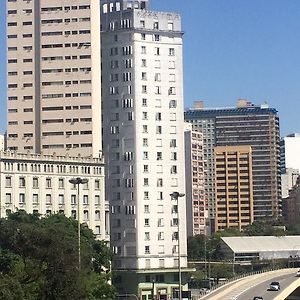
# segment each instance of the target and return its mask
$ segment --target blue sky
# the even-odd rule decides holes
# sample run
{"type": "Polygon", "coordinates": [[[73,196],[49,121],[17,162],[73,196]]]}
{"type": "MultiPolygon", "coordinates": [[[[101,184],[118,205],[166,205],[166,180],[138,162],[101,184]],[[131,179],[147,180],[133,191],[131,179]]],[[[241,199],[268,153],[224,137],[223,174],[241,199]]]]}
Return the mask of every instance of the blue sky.
{"type": "MultiPolygon", "coordinates": [[[[300,74],[300,0],[253,0],[249,1],[241,0],[151,0],[151,6],[153,10],[179,12],[182,16],[184,35],[184,57],[185,107],[190,107],[194,100],[204,100],[207,107],[224,106],[234,106],[237,99],[244,98],[258,104],[268,101],[269,105],[278,109],[281,122],[281,130],[283,135],[293,132],[300,132],[300,74]]],[[[5,130],[6,123],[5,118],[6,114],[5,55],[5,9],[1,6],[0,15],[0,27],[1,31],[0,40],[1,45],[0,50],[0,81],[2,85],[0,92],[1,105],[0,116],[0,133],[5,130]]],[[[0,0],[3,7],[4,0],[0,0]]]]}

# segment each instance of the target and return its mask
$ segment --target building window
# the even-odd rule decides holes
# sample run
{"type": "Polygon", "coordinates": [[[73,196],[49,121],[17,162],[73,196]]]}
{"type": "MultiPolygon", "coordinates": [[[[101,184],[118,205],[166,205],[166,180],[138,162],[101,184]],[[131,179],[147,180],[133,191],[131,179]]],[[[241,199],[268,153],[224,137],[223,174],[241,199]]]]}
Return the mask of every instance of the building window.
{"type": "Polygon", "coordinates": [[[148,139],[147,138],[143,138],[143,145],[144,147],[148,147],[148,139]]]}
{"type": "Polygon", "coordinates": [[[7,204],[11,204],[11,199],[12,201],[11,194],[12,193],[6,193],[5,203],[7,204]]]}
{"type": "Polygon", "coordinates": [[[64,179],[63,178],[59,178],[59,183],[58,181],[59,184],[59,188],[61,188],[59,189],[64,188],[64,179]]]}
{"type": "Polygon", "coordinates": [[[169,108],[176,108],[177,106],[177,101],[175,100],[170,100],[169,104],[169,108]]]}
{"type": "Polygon", "coordinates": [[[46,178],[46,188],[51,188],[52,186],[51,178],[46,178]]]}
{"type": "Polygon", "coordinates": [[[64,203],[64,195],[63,194],[59,194],[58,203],[59,205],[63,205],[64,203]]]}
{"type": "Polygon", "coordinates": [[[177,147],[177,143],[176,139],[171,139],[170,142],[170,147],[177,147]]]}
{"type": "Polygon", "coordinates": [[[171,95],[175,95],[176,93],[175,87],[170,87],[168,91],[168,94],[171,95]]]}
{"type": "Polygon", "coordinates": [[[145,232],[145,239],[146,241],[150,240],[150,232],[145,232]]]}
{"type": "Polygon", "coordinates": [[[169,56],[174,56],[175,54],[175,49],[173,48],[169,48],[169,56]]]}
{"type": "Polygon", "coordinates": [[[157,160],[162,160],[162,152],[157,152],[157,160]]]}
{"type": "Polygon", "coordinates": [[[96,210],[95,213],[95,220],[98,221],[100,220],[100,210],[96,210]]]}
{"type": "Polygon", "coordinates": [[[38,178],[34,177],[36,178],[33,178],[33,188],[38,188],[38,178]]]}
{"type": "Polygon", "coordinates": [[[164,219],[163,218],[159,218],[158,221],[158,227],[163,227],[164,225],[164,219]]]}
{"type": "Polygon", "coordinates": [[[145,246],[145,254],[150,254],[150,246],[145,246]]]}
{"type": "Polygon", "coordinates": [[[95,225],[95,234],[97,235],[101,234],[100,227],[98,224],[96,227],[95,225]]]}
{"type": "Polygon", "coordinates": [[[84,210],[83,215],[83,219],[84,221],[88,221],[89,219],[89,211],[88,210],[84,210]]]}
{"type": "MultiPolygon", "coordinates": [[[[160,41],[160,35],[158,34],[154,34],[153,38],[155,42],[156,41],[160,41]]],[[[159,54],[158,53],[158,55],[159,55],[159,54]]]]}
{"type": "Polygon", "coordinates": [[[144,213],[149,213],[150,212],[149,205],[144,205],[144,213]]]}
{"type": "Polygon", "coordinates": [[[32,197],[33,201],[33,204],[38,204],[38,194],[33,194],[33,199],[32,197]]]}
{"type": "Polygon", "coordinates": [[[5,187],[11,187],[12,183],[12,178],[10,176],[6,176],[5,183],[5,187]]]}
{"type": "Polygon", "coordinates": [[[159,200],[163,200],[163,192],[162,191],[158,191],[157,196],[158,201],[159,200]]]}
{"type": "Polygon", "coordinates": [[[159,248],[158,253],[160,254],[164,254],[165,253],[164,249],[164,245],[159,245],[159,248]]]}
{"type": "Polygon", "coordinates": [[[158,235],[158,240],[164,240],[164,232],[159,232],[158,235]]]}
{"type": "Polygon", "coordinates": [[[144,160],[148,160],[148,153],[149,152],[145,151],[143,153],[143,158],[144,160]]]}
{"type": "Polygon", "coordinates": [[[146,46],[141,46],[141,54],[146,54],[146,46]]]}
{"type": "Polygon", "coordinates": [[[76,210],[71,210],[71,217],[75,219],[76,219],[77,214],[76,210]]]}
{"type": "Polygon", "coordinates": [[[95,180],[95,189],[100,189],[100,180],[95,180]]]}
{"type": "Polygon", "coordinates": [[[83,203],[84,205],[88,205],[88,195],[83,195],[83,203]]]}
{"type": "Polygon", "coordinates": [[[163,185],[163,179],[162,178],[158,178],[157,181],[157,187],[162,187],[163,185]]]}
{"type": "Polygon", "coordinates": [[[98,205],[100,204],[100,195],[95,195],[95,204],[98,205]]]}
{"type": "Polygon", "coordinates": [[[19,187],[25,187],[26,184],[25,177],[20,177],[19,180],[19,187]]]}
{"type": "Polygon", "coordinates": [[[143,133],[148,133],[148,126],[147,125],[143,125],[143,133]]]}
{"type": "Polygon", "coordinates": [[[51,204],[52,203],[51,194],[46,194],[46,204],[51,204]]]}
{"type": "Polygon", "coordinates": [[[76,195],[71,195],[71,205],[76,205],[76,195]]]}
{"type": "Polygon", "coordinates": [[[173,31],[174,29],[174,23],[172,22],[168,22],[168,29],[169,31],[173,31]]]}
{"type": "Polygon", "coordinates": [[[175,61],[169,61],[169,69],[175,69],[175,61]]]}
{"type": "Polygon", "coordinates": [[[149,179],[148,178],[144,178],[143,183],[144,186],[149,186],[149,179]]]}
{"type": "Polygon", "coordinates": [[[25,204],[25,194],[24,193],[20,193],[19,196],[19,204],[25,204]]]}
{"type": "Polygon", "coordinates": [[[147,86],[146,85],[142,85],[142,93],[147,93],[147,86]]]}
{"type": "Polygon", "coordinates": [[[144,219],[144,226],[148,226],[146,227],[150,226],[150,222],[148,218],[144,219]]]}

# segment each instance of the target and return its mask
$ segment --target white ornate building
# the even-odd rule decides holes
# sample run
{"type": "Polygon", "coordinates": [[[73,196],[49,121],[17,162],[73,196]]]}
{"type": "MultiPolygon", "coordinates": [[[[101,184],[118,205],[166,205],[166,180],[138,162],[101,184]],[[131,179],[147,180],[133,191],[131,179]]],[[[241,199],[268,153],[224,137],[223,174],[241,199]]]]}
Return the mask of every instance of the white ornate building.
{"type": "Polygon", "coordinates": [[[0,151],[0,182],[1,186],[0,201],[0,217],[6,217],[7,214],[21,209],[31,213],[37,213],[43,215],[54,213],[61,213],[78,219],[78,206],[80,213],[80,221],[87,224],[94,232],[99,239],[109,240],[109,209],[108,204],[105,200],[104,189],[104,162],[102,158],[78,158],[67,156],[24,154],[19,154],[8,151],[6,152],[0,151]],[[88,179],[87,183],[79,186],[79,204],[77,187],[70,183],[69,180],[78,177],[88,179]]]}

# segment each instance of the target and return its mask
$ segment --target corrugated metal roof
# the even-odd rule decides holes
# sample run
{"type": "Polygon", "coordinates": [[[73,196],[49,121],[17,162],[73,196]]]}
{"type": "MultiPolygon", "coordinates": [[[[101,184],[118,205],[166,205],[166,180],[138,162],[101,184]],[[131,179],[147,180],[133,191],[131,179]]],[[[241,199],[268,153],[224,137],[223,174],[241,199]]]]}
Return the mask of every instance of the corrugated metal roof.
{"type": "Polygon", "coordinates": [[[253,252],[274,251],[296,251],[296,250],[300,251],[300,236],[256,236],[250,237],[222,237],[221,239],[232,249],[234,253],[246,253],[253,252]]]}

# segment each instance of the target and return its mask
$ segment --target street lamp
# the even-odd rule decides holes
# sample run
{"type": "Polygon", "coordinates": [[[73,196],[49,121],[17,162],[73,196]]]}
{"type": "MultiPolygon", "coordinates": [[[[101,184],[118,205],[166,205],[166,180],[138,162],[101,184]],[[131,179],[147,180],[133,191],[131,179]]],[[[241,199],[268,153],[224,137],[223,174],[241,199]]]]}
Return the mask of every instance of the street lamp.
{"type": "Polygon", "coordinates": [[[155,292],[154,294],[155,288],[155,281],[153,278],[152,283],[151,296],[151,300],[154,300],[154,296],[155,292]]]}
{"type": "Polygon", "coordinates": [[[80,272],[81,266],[81,240],[80,221],[80,205],[79,192],[79,188],[80,184],[86,184],[88,181],[88,179],[77,177],[78,178],[73,178],[69,180],[70,183],[74,185],[77,185],[77,212],[78,230],[78,269],[80,272]]]}
{"type": "Polygon", "coordinates": [[[179,284],[179,300],[182,300],[182,292],[181,275],[181,264],[180,243],[180,232],[179,213],[179,203],[178,201],[179,197],[184,197],[185,195],[184,193],[174,192],[170,194],[171,197],[176,200],[177,204],[177,219],[178,237],[177,235],[178,241],[178,266],[179,284]]]}

